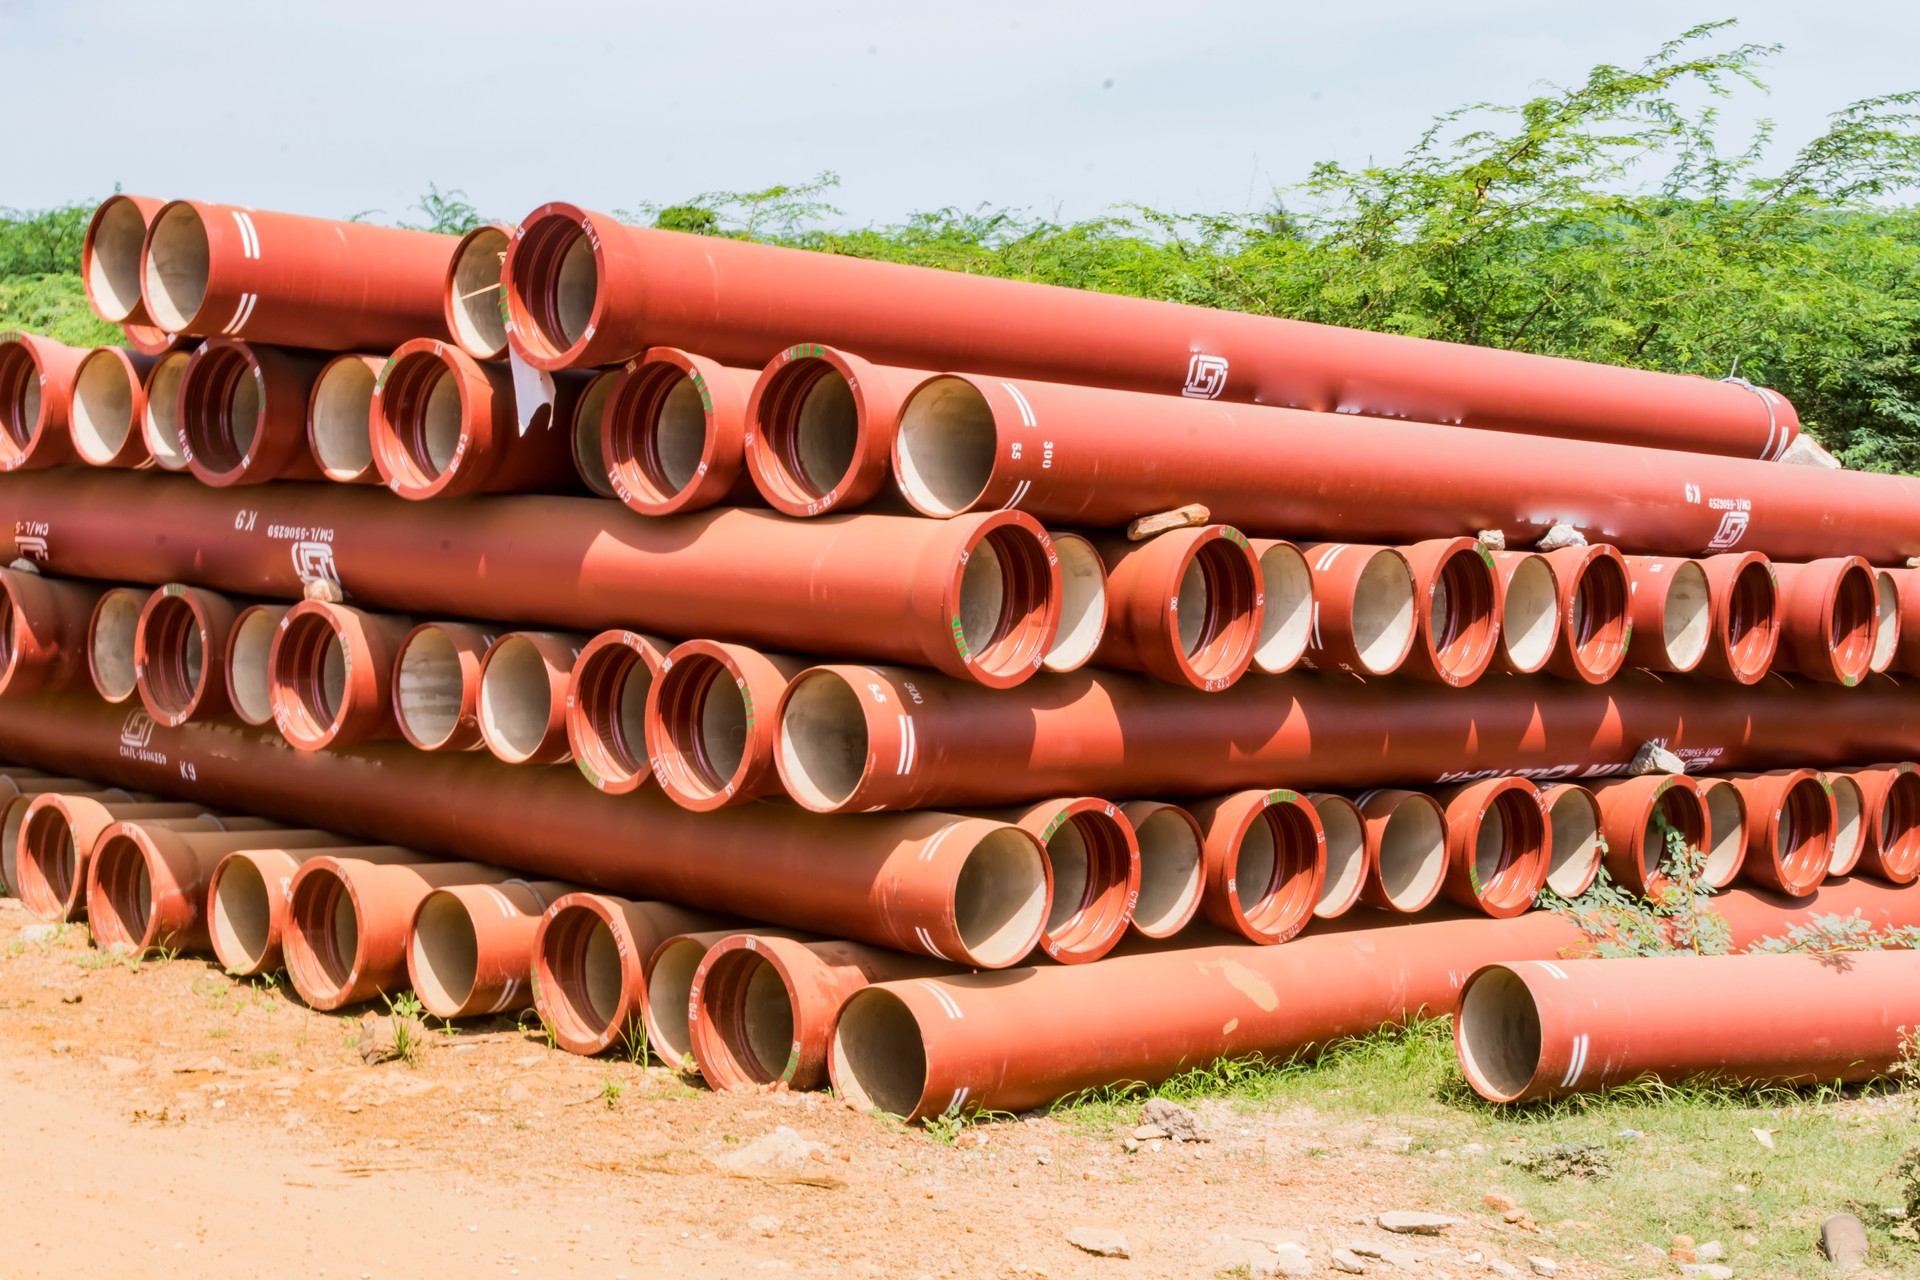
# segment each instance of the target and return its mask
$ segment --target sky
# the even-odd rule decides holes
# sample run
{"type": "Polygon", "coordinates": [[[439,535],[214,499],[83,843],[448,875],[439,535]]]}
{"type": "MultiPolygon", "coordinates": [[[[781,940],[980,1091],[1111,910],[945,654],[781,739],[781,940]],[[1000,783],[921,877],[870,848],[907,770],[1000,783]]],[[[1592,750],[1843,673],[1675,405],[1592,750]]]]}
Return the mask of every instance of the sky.
{"type": "Polygon", "coordinates": [[[26,209],[98,198],[113,189],[323,215],[400,220],[429,182],[462,190],[488,215],[512,221],[549,199],[609,210],[838,172],[839,224],[889,223],[917,210],[985,204],[1078,219],[1126,202],[1184,211],[1253,211],[1324,158],[1355,164],[1398,157],[1435,113],[1472,100],[1520,100],[1547,83],[1576,83],[1595,62],[1635,63],[1692,23],[1738,15],[1738,38],[1785,46],[1770,67],[1771,94],[1743,93],[1723,109],[1731,127],[1771,116],[1784,149],[1818,134],[1829,112],[1858,97],[1920,86],[1920,5],[1736,0],[1325,0],[1312,4],[1236,0],[809,4],[548,0],[543,4],[423,0],[0,0],[0,43],[14,123],[0,135],[0,205],[26,209]]]}

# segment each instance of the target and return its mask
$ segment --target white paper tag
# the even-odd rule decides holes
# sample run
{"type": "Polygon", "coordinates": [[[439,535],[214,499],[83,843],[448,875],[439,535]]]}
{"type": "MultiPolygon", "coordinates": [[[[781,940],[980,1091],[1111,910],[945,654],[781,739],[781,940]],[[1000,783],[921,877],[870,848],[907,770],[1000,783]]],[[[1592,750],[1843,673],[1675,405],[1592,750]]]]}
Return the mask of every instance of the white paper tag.
{"type": "Polygon", "coordinates": [[[543,407],[551,407],[555,398],[555,386],[551,375],[526,364],[510,345],[509,360],[512,375],[519,435],[524,436],[537,412],[543,407]]]}

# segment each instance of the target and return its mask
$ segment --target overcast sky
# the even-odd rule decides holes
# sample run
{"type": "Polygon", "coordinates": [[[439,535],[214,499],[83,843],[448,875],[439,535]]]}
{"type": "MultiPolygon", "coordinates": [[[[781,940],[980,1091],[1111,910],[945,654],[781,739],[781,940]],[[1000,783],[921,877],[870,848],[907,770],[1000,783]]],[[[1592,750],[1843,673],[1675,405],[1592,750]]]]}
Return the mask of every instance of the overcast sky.
{"type": "Polygon", "coordinates": [[[1730,121],[1772,115],[1788,145],[1818,133],[1826,113],[1859,96],[1920,86],[1920,5],[1765,0],[1323,0],[1310,4],[1225,0],[1143,0],[791,3],[738,0],[429,3],[425,0],[0,0],[0,40],[10,114],[0,205],[34,208],[124,190],[339,216],[376,208],[398,218],[429,181],[464,190],[487,213],[513,220],[549,198],[607,209],[839,172],[845,223],[886,222],[918,209],[985,202],[1077,218],[1125,201],[1190,211],[1255,209],[1323,157],[1356,163],[1399,155],[1435,112],[1473,99],[1518,99],[1545,81],[1576,82],[1594,62],[1633,63],[1690,24],[1740,11],[1740,38],[1783,44],[1769,97],[1746,93],[1727,109],[1730,121]]]}

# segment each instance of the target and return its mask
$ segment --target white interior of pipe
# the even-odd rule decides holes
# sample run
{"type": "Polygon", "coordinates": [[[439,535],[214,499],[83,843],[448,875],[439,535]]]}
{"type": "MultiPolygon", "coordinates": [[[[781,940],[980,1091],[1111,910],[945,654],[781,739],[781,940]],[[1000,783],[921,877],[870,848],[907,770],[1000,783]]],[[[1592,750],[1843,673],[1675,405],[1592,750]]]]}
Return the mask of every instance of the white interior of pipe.
{"type": "Polygon", "coordinates": [[[140,302],[140,263],[146,227],[139,208],[129,199],[113,199],[103,209],[94,228],[87,280],[89,295],[100,315],[110,322],[123,322],[140,302]]]}
{"type": "Polygon", "coordinates": [[[1412,910],[1432,900],[1446,869],[1445,827],[1442,812],[1433,804],[1412,799],[1398,805],[1391,813],[1382,832],[1378,854],[1382,890],[1398,910],[1412,910]]]}
{"type": "Polygon", "coordinates": [[[1158,937],[1175,922],[1191,917],[1192,907],[1201,890],[1201,845],[1192,826],[1173,811],[1157,810],[1135,826],[1140,858],[1139,892],[1133,919],[1141,931],[1158,937]]]}
{"type": "Polygon", "coordinates": [[[132,428],[134,388],[129,368],[110,352],[101,352],[89,356],[82,362],[75,383],[70,416],[73,443],[84,460],[97,465],[106,463],[123,447],[132,428]]]}
{"type": "Polygon", "coordinates": [[[1690,669],[1704,655],[1710,636],[1710,591],[1704,570],[1697,562],[1687,561],[1674,571],[1668,584],[1663,614],[1663,637],[1668,661],[1677,669],[1690,669]]]}
{"type": "Polygon", "coordinates": [[[1235,891],[1241,911],[1251,914],[1267,897],[1273,883],[1278,857],[1277,838],[1271,823],[1261,814],[1250,823],[1235,852],[1235,891]]]}
{"type": "Polygon", "coordinates": [[[629,751],[641,756],[644,764],[645,742],[645,720],[648,697],[653,680],[653,673],[644,661],[637,658],[625,667],[625,673],[620,679],[616,710],[620,741],[626,744],[629,751]]]}
{"type": "Polygon", "coordinates": [[[675,494],[685,489],[695,478],[707,444],[707,416],[699,390],[686,374],[681,374],[661,399],[658,414],[651,427],[655,454],[663,478],[675,494]]]}
{"type": "Polygon", "coordinates": [[[1291,544],[1275,544],[1261,552],[1260,561],[1264,602],[1260,636],[1253,655],[1254,667],[1269,674],[1288,670],[1300,659],[1311,637],[1312,609],[1311,574],[1305,557],[1291,544]]]}
{"type": "Polygon", "coordinates": [[[259,965],[270,942],[271,913],[270,890],[258,867],[249,857],[229,856],[221,865],[219,876],[212,895],[211,930],[216,953],[227,968],[252,970],[259,965]]]}
{"type": "Polygon", "coordinates": [[[1053,896],[1046,924],[1047,933],[1054,933],[1070,922],[1082,909],[1090,876],[1090,859],[1085,837],[1076,821],[1070,820],[1063,823],[1045,845],[1053,879],[1053,896]]]}
{"type": "Polygon", "coordinates": [[[1830,873],[1844,874],[1851,869],[1859,857],[1861,842],[1865,834],[1863,826],[1864,799],[1857,783],[1845,774],[1829,775],[1837,818],[1837,827],[1830,860],[1830,873]]]}
{"type": "Polygon", "coordinates": [[[39,424],[41,397],[37,369],[22,382],[19,394],[19,418],[13,434],[23,445],[32,441],[37,434],[39,424]]]}
{"type": "MultiPolygon", "coordinates": [[[[34,810],[25,817],[17,844],[12,851],[16,874],[23,865],[31,865],[37,872],[46,897],[58,900],[60,884],[73,887],[80,874],[73,832],[66,814],[55,808],[45,807],[34,810]]],[[[20,896],[21,885],[8,881],[16,896],[20,896]]],[[[30,803],[22,806],[23,811],[33,807],[30,803]]],[[[85,890],[82,884],[80,897],[84,900],[85,890]]]]}
{"type": "Polygon", "coordinates": [[[443,369],[435,375],[422,412],[422,441],[426,454],[424,461],[432,477],[436,478],[444,473],[454,458],[460,443],[464,416],[460,380],[443,369]]]}
{"type": "Polygon", "coordinates": [[[1337,914],[1352,904],[1359,892],[1366,868],[1364,827],[1352,804],[1336,797],[1325,801],[1315,800],[1315,809],[1324,830],[1325,872],[1321,894],[1315,908],[1316,914],[1337,914]]]}
{"type": "Polygon", "coordinates": [[[1481,819],[1475,834],[1474,867],[1479,887],[1478,892],[1484,893],[1501,869],[1506,845],[1506,827],[1502,807],[1497,803],[1490,805],[1481,819]]]}
{"type": "Polygon", "coordinates": [[[553,720],[553,692],[545,661],[536,646],[523,636],[509,636],[500,639],[487,657],[479,693],[479,715],[483,733],[490,747],[503,758],[513,762],[526,761],[541,745],[553,720]]]}
{"type": "Polygon", "coordinates": [[[352,894],[347,891],[343,877],[334,898],[330,932],[333,944],[333,956],[339,960],[339,966],[325,965],[329,978],[335,987],[344,986],[351,974],[357,969],[359,930],[357,907],[352,894]]]}
{"type": "Polygon", "coordinates": [[[1436,648],[1445,643],[1448,637],[1448,622],[1450,607],[1450,589],[1448,585],[1443,563],[1433,579],[1428,604],[1428,634],[1436,648]]]}
{"type": "Polygon", "coordinates": [[[560,265],[555,284],[556,317],[567,347],[580,342],[591,319],[598,292],[598,270],[592,246],[587,235],[583,232],[572,239],[560,265]]]}
{"type": "Polygon", "coordinates": [[[165,208],[151,232],[151,248],[145,253],[144,295],[151,318],[162,329],[176,333],[186,329],[203,303],[209,278],[210,250],[207,233],[198,214],[190,205],[178,204],[165,208]]]}
{"type": "Polygon", "coordinates": [[[401,651],[397,669],[396,713],[414,741],[424,746],[438,746],[445,741],[457,725],[462,704],[464,683],[458,651],[444,632],[433,626],[417,631],[401,651]]]}
{"type": "Polygon", "coordinates": [[[1048,909],[1046,874],[1042,853],[1024,833],[1011,827],[987,833],[969,852],[956,879],[953,896],[956,927],[970,959],[982,967],[995,968],[1015,962],[1029,950],[1043,925],[1048,909]]]}
{"type": "Polygon", "coordinates": [[[1381,551],[1372,555],[1356,582],[1353,603],[1353,629],[1355,645],[1363,664],[1371,671],[1378,672],[1392,668],[1409,650],[1414,631],[1414,581],[1409,567],[1399,555],[1381,551]]]}
{"type": "Polygon", "coordinates": [[[1201,642],[1207,617],[1210,593],[1206,576],[1200,558],[1197,554],[1185,566],[1174,602],[1175,619],[1181,651],[1190,657],[1201,642]]]}
{"type": "Polygon", "coordinates": [[[802,677],[789,691],[779,727],[783,778],[796,799],[808,807],[826,811],[851,796],[866,770],[869,748],[867,727],[858,695],[845,679],[831,671],[816,671],[802,677]]]}
{"type": "Polygon", "coordinates": [[[258,435],[262,410],[261,384],[257,375],[250,366],[233,381],[228,403],[227,432],[234,451],[243,458],[249,454],[258,435]]]}
{"type": "Polygon", "coordinates": [[[205,665],[204,641],[197,619],[189,619],[182,647],[182,660],[185,678],[184,685],[189,697],[199,689],[205,665]]]}
{"type": "Polygon", "coordinates": [[[924,1042],[918,1024],[904,1003],[891,993],[875,986],[856,993],[845,1005],[836,1024],[831,1047],[832,1079],[850,1104],[862,1109],[875,1108],[890,1115],[912,1115],[926,1089],[927,1061],[924,1042]]]}
{"type": "Polygon", "coordinates": [[[1502,633],[1507,652],[1515,665],[1525,670],[1536,670],[1548,660],[1555,636],[1557,604],[1555,584],[1550,565],[1543,557],[1530,555],[1520,561],[1507,582],[1502,620],[1502,633]]]}
{"type": "Polygon", "coordinates": [[[264,608],[247,610],[236,626],[230,640],[229,695],[242,717],[255,724],[265,724],[273,716],[269,661],[272,644],[279,621],[286,611],[264,608]]]}
{"type": "Polygon", "coordinates": [[[1713,781],[1703,784],[1703,795],[1708,821],[1708,853],[1701,878],[1711,887],[1724,887],[1731,882],[1739,867],[1743,852],[1744,806],[1736,785],[1726,781],[1713,781]]]}
{"type": "Polygon", "coordinates": [[[620,955],[618,943],[607,923],[596,916],[590,924],[580,958],[580,985],[589,1007],[586,1011],[576,1010],[576,1015],[589,1022],[596,1034],[610,1025],[620,1009],[626,971],[620,955]]]}
{"type": "Polygon", "coordinates": [[[135,689],[134,647],[142,605],[140,599],[131,591],[114,590],[108,593],[102,600],[96,612],[91,644],[91,664],[96,685],[104,698],[115,702],[122,701],[131,696],[135,689]]]}
{"type": "Polygon", "coordinates": [[[1896,583],[1892,575],[1885,571],[1875,571],[1876,585],[1877,627],[1870,669],[1876,672],[1885,672],[1891,664],[1900,638],[1900,616],[1896,583]]]}
{"type": "Polygon", "coordinates": [[[330,362],[323,371],[314,392],[310,421],[313,446],[326,476],[338,480],[350,480],[363,475],[372,464],[371,406],[377,373],[358,357],[348,356],[330,362]]]}
{"type": "Polygon", "coordinates": [[[1548,816],[1552,839],[1547,886],[1562,897],[1577,897],[1592,881],[1602,856],[1598,814],[1593,801],[1577,789],[1567,787],[1559,791],[1549,809],[1548,816]]]}
{"type": "Polygon", "coordinates": [[[421,903],[412,928],[410,973],[421,1001],[428,1011],[441,1016],[452,1016],[472,994],[477,975],[478,941],[471,917],[462,899],[445,891],[434,891],[421,903]]]}
{"type": "Polygon", "coordinates": [[[144,850],[128,841],[133,849],[135,860],[130,894],[121,900],[123,908],[130,907],[130,912],[123,910],[121,922],[128,935],[122,940],[137,946],[144,944],[151,927],[153,912],[152,881],[144,850]]]}
{"type": "Polygon", "coordinates": [[[683,940],[664,947],[654,961],[648,980],[647,1016],[649,1029],[657,1051],[672,1064],[685,1063],[691,1053],[689,1006],[693,981],[706,950],[700,943],[683,940]]]}
{"type": "Polygon", "coordinates": [[[462,347],[481,359],[503,355],[507,340],[500,308],[500,286],[503,257],[509,245],[509,236],[497,229],[489,227],[478,229],[462,244],[454,265],[451,306],[455,335],[462,347]]]}
{"type": "Polygon", "coordinates": [[[182,470],[188,465],[179,432],[179,391],[189,357],[186,352],[170,352],[149,371],[145,406],[142,421],[143,437],[150,453],[161,468],[167,470],[182,470]]]}
{"type": "Polygon", "coordinates": [[[1097,552],[1087,540],[1076,535],[1064,534],[1053,537],[1062,583],[1060,623],[1042,665],[1050,671],[1063,672],[1076,670],[1090,659],[1103,634],[1107,615],[1104,568],[1097,552]]]}
{"type": "Polygon", "coordinates": [[[1519,1095],[1531,1081],[1540,1063],[1541,1027],[1538,1009],[1524,982],[1507,968],[1485,970],[1467,989],[1462,1000],[1457,1037],[1463,1069],[1471,1081],[1482,1092],[1504,1100],[1519,1095]]]}
{"type": "Polygon", "coordinates": [[[702,753],[722,785],[737,774],[744,758],[748,731],[746,703],[740,689],[730,672],[719,667],[703,692],[699,720],[702,753]]]}
{"type": "Polygon", "coordinates": [[[851,387],[837,370],[829,370],[813,382],[806,392],[794,421],[794,452],[801,474],[796,478],[817,493],[825,494],[846,478],[858,443],[859,416],[851,387]]]}
{"type": "Polygon", "coordinates": [[[741,1024],[745,1034],[746,1047],[763,1075],[778,1080],[784,1072],[793,1047],[795,1020],[791,998],[778,973],[772,965],[755,955],[744,993],[741,1024]]]}
{"type": "Polygon", "coordinates": [[[929,515],[944,516],[965,511],[977,501],[991,477],[997,448],[997,432],[991,409],[977,389],[962,378],[946,377],[925,384],[902,409],[895,452],[900,489],[916,508],[929,515]]]}
{"type": "Polygon", "coordinates": [[[329,628],[321,660],[320,682],[319,691],[322,702],[316,711],[322,727],[330,726],[338,719],[345,696],[347,665],[344,643],[338,633],[329,628]]]}
{"type": "Polygon", "coordinates": [[[596,496],[611,497],[617,496],[609,478],[609,469],[602,443],[603,416],[610,392],[619,374],[610,369],[592,377],[583,390],[574,414],[572,443],[577,474],[596,496]]]}
{"type": "Polygon", "coordinates": [[[1006,570],[990,540],[983,539],[974,546],[961,577],[958,606],[963,637],[970,652],[977,655],[998,638],[1007,591],[1006,570]]]}

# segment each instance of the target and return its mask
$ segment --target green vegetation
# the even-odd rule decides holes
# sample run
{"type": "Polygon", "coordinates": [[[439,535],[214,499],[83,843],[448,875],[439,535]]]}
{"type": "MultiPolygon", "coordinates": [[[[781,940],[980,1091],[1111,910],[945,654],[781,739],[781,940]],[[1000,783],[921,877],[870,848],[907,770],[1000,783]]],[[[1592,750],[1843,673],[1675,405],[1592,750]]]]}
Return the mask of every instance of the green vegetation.
{"type": "MultiPolygon", "coordinates": [[[[1714,377],[1736,374],[1784,391],[1822,442],[1860,469],[1920,471],[1920,208],[1898,202],[1920,185],[1920,93],[1869,97],[1833,112],[1824,131],[1788,156],[1776,153],[1771,123],[1731,139],[1717,109],[1731,94],[1760,92],[1775,46],[1735,43],[1727,21],[1693,28],[1636,66],[1597,65],[1583,82],[1515,103],[1475,103],[1442,113],[1399,160],[1355,169],[1325,162],[1251,214],[1189,214],[1125,205],[1102,217],[1061,224],[1016,209],[943,207],[891,225],[835,228],[834,174],[749,192],[707,192],[671,204],[641,203],[617,216],[680,231],[748,238],[815,250],[1714,377]]],[[[75,273],[89,203],[36,213],[0,210],[0,323],[95,343],[108,331],[86,315],[75,273]]],[[[398,224],[457,233],[487,220],[461,190],[431,187],[398,224]]]]}

